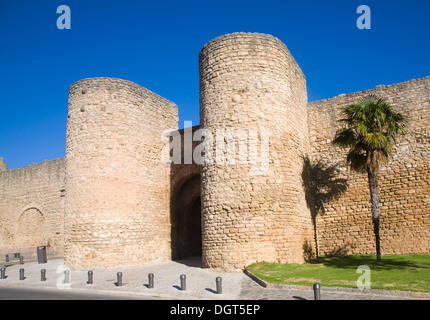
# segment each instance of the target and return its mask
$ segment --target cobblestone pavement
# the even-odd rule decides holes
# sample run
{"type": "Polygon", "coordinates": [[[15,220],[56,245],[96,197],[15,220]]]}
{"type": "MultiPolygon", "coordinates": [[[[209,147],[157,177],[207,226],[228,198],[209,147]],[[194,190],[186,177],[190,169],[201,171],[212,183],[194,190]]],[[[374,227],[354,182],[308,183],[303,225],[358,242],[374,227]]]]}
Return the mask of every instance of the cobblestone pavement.
{"type": "MultiPolygon", "coordinates": [[[[39,264],[35,261],[27,262],[23,265],[15,264],[6,266],[6,279],[0,279],[0,286],[62,289],[113,294],[143,295],[151,297],[170,299],[245,300],[314,300],[312,288],[303,288],[281,286],[277,288],[264,288],[242,272],[230,273],[201,268],[197,260],[190,260],[178,262],[174,261],[147,264],[142,266],[111,270],[97,269],[93,270],[94,284],[88,284],[88,270],[69,270],[70,276],[70,284],[64,284],[64,272],[68,269],[63,264],[63,259],[53,259],[44,264],[39,264]],[[215,278],[222,276],[222,294],[217,294],[215,278]],[[181,290],[180,281],[180,274],[185,274],[187,278],[186,290],[181,290]],[[148,288],[148,273],[154,273],[154,288],[148,288]],[[117,272],[122,272],[123,278],[122,286],[117,285],[117,272]],[[25,271],[25,280],[19,280],[19,271],[22,267],[25,271]],[[41,281],[41,269],[46,269],[46,281],[41,281]]],[[[389,291],[379,294],[353,292],[337,292],[336,289],[321,287],[321,300],[389,300],[430,299],[430,295],[424,297],[414,297],[390,295],[389,291]]]]}

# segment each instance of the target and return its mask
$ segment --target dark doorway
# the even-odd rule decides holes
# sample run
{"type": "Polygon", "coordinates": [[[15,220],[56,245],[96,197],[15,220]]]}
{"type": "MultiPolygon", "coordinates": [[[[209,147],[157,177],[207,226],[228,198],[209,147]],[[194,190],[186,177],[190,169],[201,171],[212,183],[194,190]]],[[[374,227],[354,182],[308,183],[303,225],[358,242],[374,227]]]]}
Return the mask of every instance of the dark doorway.
{"type": "Polygon", "coordinates": [[[201,216],[201,200],[200,195],[195,201],[191,208],[189,218],[189,228],[190,232],[188,234],[189,238],[188,240],[190,244],[191,256],[202,256],[202,239],[201,216]]]}
{"type": "Polygon", "coordinates": [[[171,238],[172,260],[179,260],[202,255],[202,239],[201,216],[200,180],[200,175],[194,175],[186,181],[175,191],[172,197],[171,208],[171,238]]]}

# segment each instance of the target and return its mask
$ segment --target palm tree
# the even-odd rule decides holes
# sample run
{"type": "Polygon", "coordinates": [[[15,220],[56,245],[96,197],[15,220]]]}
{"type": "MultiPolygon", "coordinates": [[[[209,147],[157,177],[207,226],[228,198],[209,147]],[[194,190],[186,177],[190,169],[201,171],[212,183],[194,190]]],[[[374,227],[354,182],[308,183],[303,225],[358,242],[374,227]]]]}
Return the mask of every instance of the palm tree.
{"type": "Polygon", "coordinates": [[[341,114],[343,118],[339,120],[347,126],[337,131],[334,139],[333,144],[349,148],[346,159],[352,169],[362,173],[367,172],[369,188],[371,200],[371,210],[375,236],[377,261],[381,261],[380,239],[379,234],[380,215],[379,190],[378,176],[381,165],[387,162],[392,152],[393,147],[396,142],[396,136],[405,133],[405,127],[409,120],[409,118],[395,110],[386,100],[375,95],[371,94],[358,100],[353,104],[340,108],[341,114]]]}

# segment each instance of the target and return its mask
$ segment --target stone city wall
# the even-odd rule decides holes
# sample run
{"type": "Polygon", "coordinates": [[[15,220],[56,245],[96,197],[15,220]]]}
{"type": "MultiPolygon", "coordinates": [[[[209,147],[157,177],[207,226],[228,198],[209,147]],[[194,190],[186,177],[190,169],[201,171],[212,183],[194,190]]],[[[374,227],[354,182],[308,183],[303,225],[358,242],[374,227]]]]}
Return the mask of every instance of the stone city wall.
{"type": "Polygon", "coordinates": [[[430,247],[430,77],[427,77],[387,86],[377,86],[375,89],[341,95],[330,99],[308,103],[308,118],[311,149],[311,166],[321,173],[325,172],[330,178],[321,185],[317,207],[320,209],[317,216],[317,243],[320,254],[343,253],[375,253],[375,244],[370,209],[370,196],[366,174],[359,174],[350,170],[345,164],[346,151],[332,145],[336,130],[340,128],[338,108],[352,103],[365,95],[373,93],[383,97],[399,111],[411,117],[411,122],[407,130],[407,134],[399,138],[390,161],[380,172],[380,186],[381,216],[380,233],[382,254],[399,253],[430,253],[430,247]],[[324,204],[328,192],[333,192],[346,184],[348,189],[336,199],[324,204]],[[337,164],[338,174],[332,175],[327,169],[337,164]]]}
{"type": "Polygon", "coordinates": [[[64,205],[65,171],[64,157],[49,161],[45,161],[18,169],[10,170],[4,168],[0,173],[0,249],[4,250],[13,249],[16,253],[31,247],[46,246],[54,248],[58,254],[62,254],[64,232],[64,205]]]}
{"type": "MultiPolygon", "coordinates": [[[[229,135],[213,143],[224,146],[221,154],[213,154],[213,163],[184,163],[184,130],[180,130],[182,151],[180,164],[164,164],[161,155],[170,141],[162,135],[178,129],[178,110],[175,104],[130,81],[111,78],[95,78],[78,81],[70,87],[65,157],[9,171],[0,157],[0,251],[46,245],[57,249],[58,254],[64,254],[66,265],[77,268],[101,267],[112,268],[166,260],[199,252],[197,245],[190,251],[183,247],[196,243],[197,231],[202,233],[203,266],[228,270],[238,269],[257,261],[302,262],[317,250],[319,254],[348,253],[375,253],[367,175],[353,172],[345,165],[346,151],[330,144],[339,125],[339,109],[370,93],[378,94],[412,119],[407,134],[399,139],[390,162],[380,172],[381,224],[381,253],[430,253],[430,77],[410,81],[308,103],[304,75],[284,44],[273,36],[255,33],[233,33],[216,38],[205,45],[200,54],[200,127],[192,127],[191,132],[201,129],[210,131],[216,140],[217,130],[231,130],[235,133],[247,133],[235,140],[233,163],[229,162],[229,135]],[[267,158],[264,163],[265,137],[268,137],[267,158]],[[192,225],[184,225],[184,219],[192,220],[192,225]],[[258,134],[251,142],[251,131],[258,134]],[[201,210],[201,231],[198,219],[201,210]],[[240,150],[241,143],[248,147],[240,150]]],[[[193,150],[200,143],[194,140],[190,145],[193,150]]]]}

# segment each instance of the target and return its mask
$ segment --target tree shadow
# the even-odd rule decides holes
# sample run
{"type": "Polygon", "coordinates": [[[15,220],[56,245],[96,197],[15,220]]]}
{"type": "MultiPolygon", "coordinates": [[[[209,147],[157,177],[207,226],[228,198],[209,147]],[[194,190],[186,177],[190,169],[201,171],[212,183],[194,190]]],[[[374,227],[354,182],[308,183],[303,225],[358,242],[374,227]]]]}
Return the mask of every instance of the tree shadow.
{"type": "MultiPolygon", "coordinates": [[[[316,246],[316,256],[318,257],[317,227],[316,223],[316,219],[319,214],[324,215],[325,213],[325,205],[330,202],[340,197],[348,189],[348,183],[347,179],[339,177],[340,168],[339,170],[340,162],[332,165],[327,165],[321,161],[314,163],[310,160],[308,156],[302,156],[303,161],[302,178],[307,205],[310,210],[314,229],[314,234],[316,246]]],[[[307,259],[312,257],[307,253],[307,259]]]]}
{"type": "Polygon", "coordinates": [[[330,256],[317,258],[307,261],[309,264],[319,264],[330,267],[335,267],[345,269],[355,269],[359,266],[364,265],[369,266],[373,270],[407,270],[411,271],[415,270],[417,271],[425,269],[430,269],[430,265],[428,260],[419,261],[412,258],[410,259],[397,256],[384,256],[380,262],[376,261],[376,255],[350,255],[346,256],[330,256]]]}

